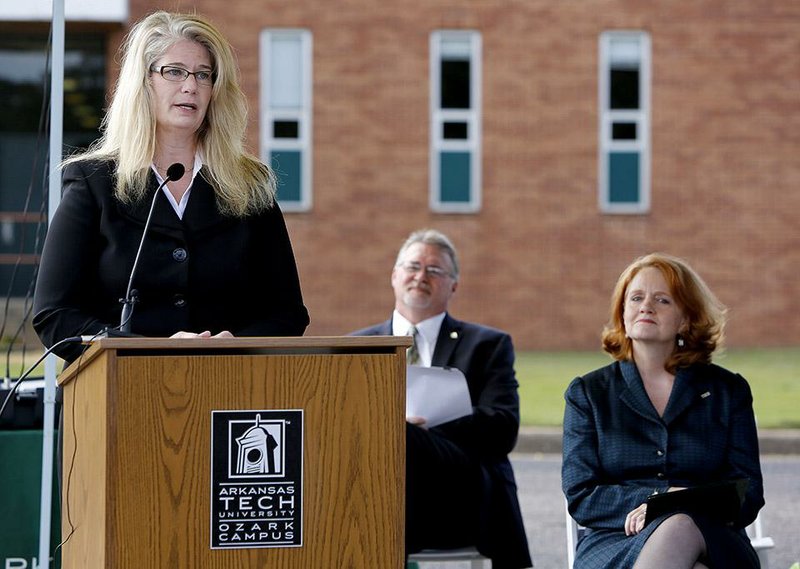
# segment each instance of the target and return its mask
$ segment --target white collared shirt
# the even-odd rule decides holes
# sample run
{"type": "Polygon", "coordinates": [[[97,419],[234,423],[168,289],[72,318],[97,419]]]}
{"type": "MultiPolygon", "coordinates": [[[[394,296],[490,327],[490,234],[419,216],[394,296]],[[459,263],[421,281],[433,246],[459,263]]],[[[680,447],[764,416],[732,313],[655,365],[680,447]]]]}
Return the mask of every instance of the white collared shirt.
{"type": "MultiPolygon", "coordinates": [[[[435,349],[441,326],[445,316],[444,312],[420,322],[416,326],[418,334],[417,339],[417,347],[420,357],[420,365],[427,367],[431,366],[433,353],[435,349]]],[[[412,324],[404,317],[399,312],[394,310],[392,320],[392,334],[396,336],[401,336],[408,335],[408,331],[412,324]]]]}
{"type": "MultiPolygon", "coordinates": [[[[171,193],[168,188],[168,183],[162,189],[172,207],[180,219],[182,219],[187,206],[189,197],[194,180],[197,174],[203,166],[203,162],[199,152],[196,152],[193,165],[192,178],[189,185],[181,198],[180,202],[177,202],[171,193]]],[[[151,164],[151,168],[154,172],[158,181],[159,185],[163,183],[164,179],[157,170],[155,164],[151,164]]]]}

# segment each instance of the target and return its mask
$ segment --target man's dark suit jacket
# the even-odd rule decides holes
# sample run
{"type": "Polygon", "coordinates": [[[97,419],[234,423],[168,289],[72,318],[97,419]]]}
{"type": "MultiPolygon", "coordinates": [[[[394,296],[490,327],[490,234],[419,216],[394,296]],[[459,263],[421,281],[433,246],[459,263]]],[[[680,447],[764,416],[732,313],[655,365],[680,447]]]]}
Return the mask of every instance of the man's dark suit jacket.
{"type": "MultiPolygon", "coordinates": [[[[277,205],[256,215],[240,218],[224,216],[218,210],[213,189],[203,177],[204,169],[196,176],[182,221],[164,196],[159,194],[133,284],[140,298],[134,309],[131,332],[143,336],[168,336],[179,330],[196,332],[228,330],[237,336],[279,336],[302,335],[310,319],[302,299],[294,256],[282,214],[277,205]]],[[[63,198],[47,234],[34,300],[34,327],[45,345],[50,346],[64,337],[93,334],[120,325],[121,304],[157,182],[151,172],[146,197],[136,204],[123,204],[113,196],[115,163],[103,161],[85,161],[69,164],[63,172],[63,198]]],[[[65,346],[56,353],[70,362],[80,353],[80,345],[65,346]]]]}
{"type": "MultiPolygon", "coordinates": [[[[495,567],[531,567],[531,561],[517,495],[517,489],[512,468],[507,456],[515,445],[519,428],[519,412],[518,385],[513,367],[514,353],[511,337],[506,333],[487,327],[454,319],[448,313],[443,320],[432,358],[432,365],[459,369],[466,377],[473,407],[473,415],[432,428],[431,431],[443,435],[481,462],[488,479],[484,498],[481,502],[481,528],[478,549],[483,555],[491,558],[495,567]]],[[[392,320],[357,331],[353,335],[392,335],[392,320]]],[[[473,499],[465,495],[465,500],[473,499]]]]}

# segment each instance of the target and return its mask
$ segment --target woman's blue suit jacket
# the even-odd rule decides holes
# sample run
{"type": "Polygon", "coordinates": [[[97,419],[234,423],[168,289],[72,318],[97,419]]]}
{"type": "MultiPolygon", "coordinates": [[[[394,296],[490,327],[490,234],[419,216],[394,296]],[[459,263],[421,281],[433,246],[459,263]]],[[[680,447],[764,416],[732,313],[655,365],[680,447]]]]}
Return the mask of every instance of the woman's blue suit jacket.
{"type": "MultiPolygon", "coordinates": [[[[673,390],[662,418],[651,403],[635,365],[630,362],[616,362],[572,381],[567,390],[564,423],[562,484],[571,514],[578,523],[589,528],[623,531],[626,514],[641,504],[655,491],[666,491],[669,486],[687,487],[723,480],[747,477],[750,482],[736,527],[743,528],[753,521],[764,502],[757,435],[750,388],[744,378],[713,364],[698,364],[677,371],[673,390]]],[[[586,540],[593,539],[589,530],[586,540]]]]}

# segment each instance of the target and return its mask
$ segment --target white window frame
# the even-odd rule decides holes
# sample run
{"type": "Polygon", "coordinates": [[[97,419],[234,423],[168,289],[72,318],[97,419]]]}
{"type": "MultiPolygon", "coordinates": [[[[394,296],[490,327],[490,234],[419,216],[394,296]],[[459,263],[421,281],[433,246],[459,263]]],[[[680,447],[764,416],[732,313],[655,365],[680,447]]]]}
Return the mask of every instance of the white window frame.
{"type": "Polygon", "coordinates": [[[312,148],[312,81],[313,73],[312,68],[313,54],[312,35],[309,30],[290,28],[269,28],[261,30],[260,39],[260,96],[259,103],[261,120],[260,129],[260,153],[262,161],[271,166],[270,154],[274,149],[297,150],[301,154],[301,181],[299,201],[280,201],[280,207],[285,212],[302,212],[310,210],[313,204],[312,187],[312,163],[313,159],[312,148]],[[277,36],[301,40],[302,81],[301,94],[302,102],[300,108],[273,108],[270,99],[270,71],[269,66],[271,51],[271,40],[277,36]],[[299,125],[297,140],[273,137],[273,125],[276,120],[297,121],[299,125]]]}
{"type": "Polygon", "coordinates": [[[602,32],[599,39],[599,147],[598,165],[599,208],[602,212],[612,214],[643,214],[650,212],[651,200],[651,157],[650,124],[651,104],[650,100],[651,84],[651,41],[648,33],[636,30],[617,30],[602,32]],[[613,39],[636,39],[639,43],[639,83],[640,106],[638,110],[610,110],[609,84],[610,80],[610,44],[613,39]],[[617,151],[634,151],[639,153],[639,201],[626,203],[611,202],[608,180],[610,153],[617,151]],[[637,140],[612,140],[612,125],[616,122],[634,122],[637,126],[637,140]]]}
{"type": "Polygon", "coordinates": [[[442,213],[474,213],[480,211],[482,203],[482,183],[481,120],[482,98],[481,88],[482,80],[482,44],[480,32],[472,30],[439,30],[431,33],[430,38],[430,148],[429,171],[429,206],[432,211],[442,213]],[[441,47],[442,41],[450,39],[462,40],[468,39],[470,43],[470,109],[444,109],[440,108],[441,47]],[[439,153],[443,151],[454,151],[469,152],[471,156],[470,167],[470,200],[465,202],[444,202],[440,200],[441,192],[439,185],[439,153]],[[443,124],[450,121],[467,122],[468,134],[465,140],[443,139],[443,124]]]}
{"type": "MultiPolygon", "coordinates": [[[[129,19],[129,0],[87,0],[63,2],[65,21],[92,22],[108,22],[127,23],[129,19]]],[[[8,1],[0,3],[0,21],[42,21],[51,22],[53,18],[53,0],[29,0],[25,2],[14,2],[8,1]]]]}

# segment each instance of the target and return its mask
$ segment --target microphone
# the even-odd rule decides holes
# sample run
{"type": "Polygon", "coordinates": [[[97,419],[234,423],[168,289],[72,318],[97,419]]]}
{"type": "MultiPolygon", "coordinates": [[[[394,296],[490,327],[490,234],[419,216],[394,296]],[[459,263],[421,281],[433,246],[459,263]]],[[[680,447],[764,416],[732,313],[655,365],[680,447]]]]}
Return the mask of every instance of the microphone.
{"type": "Polygon", "coordinates": [[[168,167],[164,181],[158,187],[153,197],[137,251],[131,271],[126,291],[125,297],[119,301],[123,304],[120,321],[119,330],[124,333],[130,333],[133,308],[138,299],[138,295],[136,290],[131,288],[138,265],[145,238],[150,224],[156,201],[167,182],[179,180],[185,174],[185,167],[180,163],[175,163],[168,167]]]}

